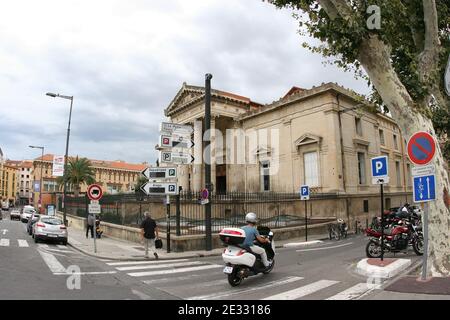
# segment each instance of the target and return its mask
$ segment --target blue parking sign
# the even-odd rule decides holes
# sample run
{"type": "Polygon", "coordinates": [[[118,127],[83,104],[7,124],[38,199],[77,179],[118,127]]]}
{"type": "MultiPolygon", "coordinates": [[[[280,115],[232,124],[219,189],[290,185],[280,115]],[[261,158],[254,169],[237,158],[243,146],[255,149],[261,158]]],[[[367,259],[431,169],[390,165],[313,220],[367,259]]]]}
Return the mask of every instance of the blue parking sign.
{"type": "Polygon", "coordinates": [[[384,184],[388,182],[388,157],[386,156],[379,156],[381,157],[376,157],[371,159],[371,165],[372,179],[374,184],[378,184],[380,179],[384,180],[384,184]]]}
{"type": "Polygon", "coordinates": [[[423,176],[417,176],[413,178],[413,194],[414,202],[425,202],[432,201],[436,200],[435,184],[436,178],[435,180],[435,175],[427,175],[423,176]]]}
{"type": "Polygon", "coordinates": [[[300,189],[300,194],[301,200],[309,200],[310,190],[308,185],[302,185],[300,189]]]}

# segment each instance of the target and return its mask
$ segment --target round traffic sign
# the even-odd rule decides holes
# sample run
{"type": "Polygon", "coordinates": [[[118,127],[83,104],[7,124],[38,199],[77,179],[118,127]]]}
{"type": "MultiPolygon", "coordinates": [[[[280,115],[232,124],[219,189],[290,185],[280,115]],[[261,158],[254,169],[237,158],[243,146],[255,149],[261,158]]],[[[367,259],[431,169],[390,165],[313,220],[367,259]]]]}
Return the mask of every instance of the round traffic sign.
{"type": "Polygon", "coordinates": [[[433,158],[435,154],[436,149],[436,145],[435,140],[429,133],[423,131],[419,131],[412,135],[408,142],[407,146],[407,150],[409,158],[414,164],[419,165],[425,165],[429,163],[433,158]]]}
{"type": "Polygon", "coordinates": [[[204,188],[206,189],[202,189],[201,194],[201,198],[203,199],[207,199],[209,197],[209,193],[208,189],[204,188]]]}
{"type": "Polygon", "coordinates": [[[93,185],[89,185],[87,190],[87,194],[90,200],[97,200],[101,199],[103,194],[101,186],[97,184],[91,184],[93,185]]]}

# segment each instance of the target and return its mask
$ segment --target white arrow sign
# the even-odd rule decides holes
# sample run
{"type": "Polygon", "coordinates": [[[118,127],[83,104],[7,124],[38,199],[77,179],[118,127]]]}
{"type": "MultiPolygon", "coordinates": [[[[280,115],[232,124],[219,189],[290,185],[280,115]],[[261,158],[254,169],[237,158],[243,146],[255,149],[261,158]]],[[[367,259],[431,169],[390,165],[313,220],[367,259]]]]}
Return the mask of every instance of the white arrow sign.
{"type": "Polygon", "coordinates": [[[160,143],[162,147],[175,148],[191,148],[194,146],[194,142],[190,139],[190,136],[185,136],[179,135],[173,134],[175,135],[161,135],[160,138],[160,143]]]}
{"type": "Polygon", "coordinates": [[[178,124],[165,122],[162,122],[160,126],[160,132],[163,133],[168,133],[170,134],[174,133],[187,134],[191,134],[193,131],[193,127],[191,126],[178,124]]]}
{"type": "Polygon", "coordinates": [[[177,194],[178,190],[178,188],[177,183],[165,183],[167,182],[161,183],[157,183],[147,182],[146,184],[141,187],[142,191],[149,195],[176,194],[177,194]]]}
{"type": "Polygon", "coordinates": [[[3,229],[2,231],[4,236],[8,231],[7,229],[3,229]]]}
{"type": "Polygon", "coordinates": [[[161,163],[182,164],[189,164],[193,162],[194,158],[192,155],[184,153],[178,152],[165,151],[161,151],[160,154],[160,161],[161,163]]]}
{"type": "Polygon", "coordinates": [[[177,168],[173,167],[164,167],[162,168],[147,168],[141,173],[148,179],[157,179],[176,178],[177,176],[177,168]]]}

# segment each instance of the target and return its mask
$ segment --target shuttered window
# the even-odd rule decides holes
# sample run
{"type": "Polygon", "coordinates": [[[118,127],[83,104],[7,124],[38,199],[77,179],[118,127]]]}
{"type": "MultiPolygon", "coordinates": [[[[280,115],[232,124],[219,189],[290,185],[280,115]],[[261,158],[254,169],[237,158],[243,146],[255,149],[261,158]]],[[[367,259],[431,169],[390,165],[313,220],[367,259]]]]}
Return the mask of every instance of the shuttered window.
{"type": "Polygon", "coordinates": [[[319,186],[319,179],[318,160],[318,156],[317,152],[310,152],[304,154],[304,158],[305,180],[305,184],[311,186],[319,186]]]}

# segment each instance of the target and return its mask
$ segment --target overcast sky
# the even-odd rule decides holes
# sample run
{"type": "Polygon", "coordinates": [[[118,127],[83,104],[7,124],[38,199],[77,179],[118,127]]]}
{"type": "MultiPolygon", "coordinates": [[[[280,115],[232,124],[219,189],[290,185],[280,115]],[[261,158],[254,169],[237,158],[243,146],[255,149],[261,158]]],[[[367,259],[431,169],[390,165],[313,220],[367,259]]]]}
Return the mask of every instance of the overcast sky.
{"type": "Polygon", "coordinates": [[[297,23],[291,16],[291,10],[278,10],[273,6],[260,0],[151,0],[89,0],[16,0],[3,2],[0,14],[0,146],[8,158],[18,160],[34,158],[41,154],[39,150],[27,148],[29,144],[45,146],[45,152],[63,155],[65,151],[65,142],[70,101],[46,96],[46,91],[74,96],[69,154],[98,159],[154,163],[157,157],[154,147],[158,139],[158,124],[165,119],[163,111],[183,84],[204,85],[204,73],[213,73],[212,87],[246,96],[257,102],[268,103],[278,99],[294,85],[306,88],[326,82],[336,82],[363,94],[368,93],[366,83],[330,65],[323,66],[323,58],[304,49],[301,44],[305,39],[297,35],[297,23]]]}

